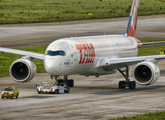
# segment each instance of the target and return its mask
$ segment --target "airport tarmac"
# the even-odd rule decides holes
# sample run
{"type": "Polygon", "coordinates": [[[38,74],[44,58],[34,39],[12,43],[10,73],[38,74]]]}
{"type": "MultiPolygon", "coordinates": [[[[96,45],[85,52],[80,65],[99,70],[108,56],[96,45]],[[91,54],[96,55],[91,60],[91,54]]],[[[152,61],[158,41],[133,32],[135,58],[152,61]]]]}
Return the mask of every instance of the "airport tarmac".
{"type": "MultiPolygon", "coordinates": [[[[37,74],[35,78],[31,81],[23,84],[14,82],[10,77],[6,77],[0,78],[0,90],[6,86],[11,85],[16,86],[20,90],[20,94],[18,99],[0,99],[0,119],[4,120],[8,119],[19,120],[25,119],[23,120],[40,119],[44,120],[48,119],[52,120],[57,119],[73,120],[82,119],[88,120],[95,119],[107,119],[120,117],[125,116],[131,116],[145,113],[161,111],[165,111],[165,80],[164,71],[160,74],[162,74],[158,81],[154,84],[150,86],[143,86],[137,85],[137,88],[135,90],[125,89],[118,89],[118,81],[123,80],[123,77],[119,73],[112,75],[102,76],[98,78],[92,77],[85,77],[78,75],[73,75],[69,77],[75,79],[75,87],[71,88],[70,94],[39,94],[37,93],[35,85],[43,81],[52,81],[47,73],[37,74]]],[[[159,66],[165,63],[161,62],[160,61],[159,66]]]]}
{"type": "MultiPolygon", "coordinates": [[[[5,86],[15,86],[20,90],[20,94],[18,99],[0,99],[0,119],[4,120],[9,119],[17,120],[42,119],[66,119],[70,120],[77,119],[84,119],[88,120],[95,119],[107,119],[125,116],[129,116],[146,113],[160,111],[165,111],[165,68],[162,66],[165,66],[165,62],[163,60],[158,63],[158,65],[161,71],[161,75],[159,79],[155,84],[148,86],[143,86],[137,85],[137,89],[133,90],[125,89],[118,89],[118,82],[124,79],[119,73],[112,75],[102,76],[98,78],[92,77],[85,77],[78,75],[73,75],[68,77],[75,80],[75,87],[71,89],[70,94],[39,94],[37,93],[35,85],[43,81],[52,81],[47,73],[41,73],[36,75],[34,79],[29,82],[25,83],[18,83],[14,81],[9,77],[0,78],[0,87],[1,91],[5,86]]],[[[60,25],[53,23],[49,25],[45,23],[44,25],[38,24],[14,25],[4,25],[0,26],[0,38],[1,46],[6,47],[16,47],[47,45],[52,41],[58,38],[69,37],[77,35],[79,36],[90,35],[104,34],[105,31],[107,34],[120,33],[124,35],[127,23],[126,17],[121,19],[125,21],[122,21],[118,18],[109,22],[105,21],[101,22],[101,21],[92,23],[91,21],[79,24],[75,24],[71,23],[60,25]]],[[[138,38],[144,38],[165,39],[165,19],[164,15],[158,16],[151,16],[145,17],[140,19],[138,26],[137,35],[138,38]],[[155,18],[153,19],[147,20],[147,18],[155,18]]]]}

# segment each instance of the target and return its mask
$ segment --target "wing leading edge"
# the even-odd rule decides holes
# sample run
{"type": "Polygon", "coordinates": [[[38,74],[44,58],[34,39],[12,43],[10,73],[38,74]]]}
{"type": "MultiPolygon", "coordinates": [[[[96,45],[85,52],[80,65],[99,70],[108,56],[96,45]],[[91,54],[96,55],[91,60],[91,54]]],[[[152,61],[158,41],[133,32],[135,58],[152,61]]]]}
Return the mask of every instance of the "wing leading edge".
{"type": "Polygon", "coordinates": [[[44,60],[44,54],[37,53],[33,52],[26,51],[13,49],[0,47],[0,52],[5,53],[11,53],[19,55],[27,56],[31,56],[30,57],[35,59],[44,60]]]}

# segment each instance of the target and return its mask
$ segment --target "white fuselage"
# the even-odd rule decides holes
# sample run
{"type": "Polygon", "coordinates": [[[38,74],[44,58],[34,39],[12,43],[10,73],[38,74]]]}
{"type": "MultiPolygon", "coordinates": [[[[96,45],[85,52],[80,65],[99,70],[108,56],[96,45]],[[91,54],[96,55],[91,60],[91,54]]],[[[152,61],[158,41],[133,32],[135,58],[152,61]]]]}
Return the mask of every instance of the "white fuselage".
{"type": "Polygon", "coordinates": [[[50,44],[46,49],[44,62],[45,70],[51,75],[62,75],[79,74],[88,76],[91,75],[104,75],[114,73],[116,72],[116,67],[114,66],[111,68],[110,66],[108,71],[101,68],[95,68],[96,64],[102,59],[112,59],[129,57],[133,57],[137,56],[138,50],[137,40],[136,39],[132,37],[128,37],[121,35],[105,35],[103,36],[77,37],[61,39],[55,41],[50,44]]]}

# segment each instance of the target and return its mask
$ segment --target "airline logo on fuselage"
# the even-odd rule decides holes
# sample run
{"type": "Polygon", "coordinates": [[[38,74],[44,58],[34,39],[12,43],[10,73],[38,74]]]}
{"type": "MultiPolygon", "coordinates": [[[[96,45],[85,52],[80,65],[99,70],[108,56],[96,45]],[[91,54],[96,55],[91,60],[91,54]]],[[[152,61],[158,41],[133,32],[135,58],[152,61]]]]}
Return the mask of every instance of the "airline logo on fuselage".
{"type": "Polygon", "coordinates": [[[75,44],[75,45],[77,49],[77,51],[78,49],[80,53],[80,57],[79,64],[90,63],[94,63],[95,57],[95,50],[93,44],[91,43],[88,44],[88,43],[84,44],[75,44]]]}

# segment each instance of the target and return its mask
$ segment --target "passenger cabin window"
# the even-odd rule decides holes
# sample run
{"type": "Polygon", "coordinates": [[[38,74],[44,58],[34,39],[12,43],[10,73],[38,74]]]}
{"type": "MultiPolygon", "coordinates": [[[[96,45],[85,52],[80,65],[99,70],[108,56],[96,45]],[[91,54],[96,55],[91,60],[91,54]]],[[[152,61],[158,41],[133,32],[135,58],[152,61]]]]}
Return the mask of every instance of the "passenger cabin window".
{"type": "Polygon", "coordinates": [[[54,56],[60,55],[61,56],[66,56],[66,53],[63,51],[50,51],[50,49],[47,53],[47,55],[54,56]]]}

